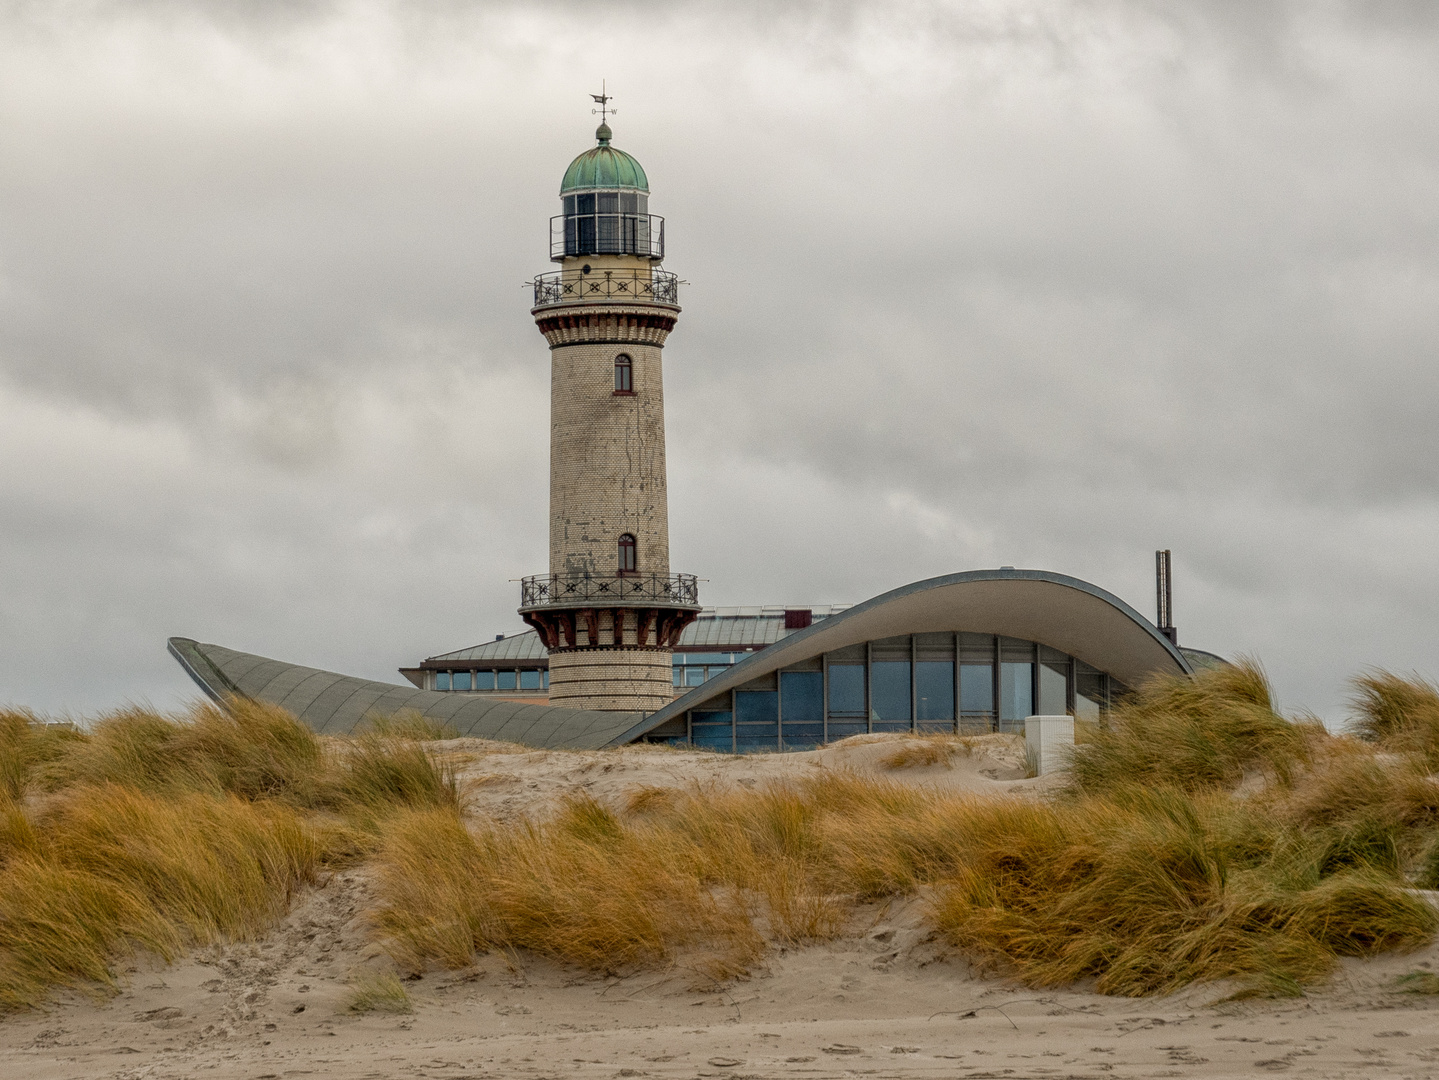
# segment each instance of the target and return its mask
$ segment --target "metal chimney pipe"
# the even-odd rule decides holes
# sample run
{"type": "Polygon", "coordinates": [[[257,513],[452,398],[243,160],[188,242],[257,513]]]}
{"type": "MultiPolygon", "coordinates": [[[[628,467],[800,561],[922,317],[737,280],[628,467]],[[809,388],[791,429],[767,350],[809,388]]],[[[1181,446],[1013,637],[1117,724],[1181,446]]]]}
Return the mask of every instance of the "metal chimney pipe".
{"type": "Polygon", "coordinates": [[[1172,607],[1172,565],[1171,550],[1156,550],[1156,579],[1157,627],[1172,644],[1177,644],[1177,634],[1173,624],[1172,607]]]}

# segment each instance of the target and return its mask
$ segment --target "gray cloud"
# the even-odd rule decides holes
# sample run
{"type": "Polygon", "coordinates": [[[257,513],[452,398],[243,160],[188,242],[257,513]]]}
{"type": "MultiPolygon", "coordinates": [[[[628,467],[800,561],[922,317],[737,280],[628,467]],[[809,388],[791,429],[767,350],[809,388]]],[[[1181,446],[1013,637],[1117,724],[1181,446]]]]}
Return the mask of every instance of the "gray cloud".
{"type": "Polygon", "coordinates": [[[0,12],[0,701],[89,710],[143,695],[166,705],[192,692],[162,648],[172,632],[368,675],[517,626],[512,579],[544,566],[548,367],[521,283],[544,267],[545,231],[560,171],[590,140],[586,93],[604,76],[618,96],[617,142],[643,160],[670,228],[670,266],[690,282],[667,360],[674,563],[705,576],[709,603],[850,602],[925,575],[999,563],[1044,566],[1095,580],[1148,611],[1153,548],[1175,548],[1182,641],[1265,659],[1287,705],[1341,715],[1344,678],[1369,662],[1435,673],[1439,463],[1433,448],[1439,301],[1436,13],[1430,3],[996,3],[610,6],[597,22],[593,5],[12,4],[0,12]]]}

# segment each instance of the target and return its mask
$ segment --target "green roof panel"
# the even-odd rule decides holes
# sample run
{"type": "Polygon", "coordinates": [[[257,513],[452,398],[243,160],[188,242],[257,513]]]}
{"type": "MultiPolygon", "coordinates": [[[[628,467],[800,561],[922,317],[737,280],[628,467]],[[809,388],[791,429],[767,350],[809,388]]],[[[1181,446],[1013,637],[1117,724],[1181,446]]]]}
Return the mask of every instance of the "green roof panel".
{"type": "Polygon", "coordinates": [[[608,125],[602,124],[596,133],[598,145],[575,158],[566,171],[562,182],[561,195],[578,190],[607,189],[621,189],[649,191],[647,177],[640,163],[630,155],[609,145],[611,133],[608,125]]]}

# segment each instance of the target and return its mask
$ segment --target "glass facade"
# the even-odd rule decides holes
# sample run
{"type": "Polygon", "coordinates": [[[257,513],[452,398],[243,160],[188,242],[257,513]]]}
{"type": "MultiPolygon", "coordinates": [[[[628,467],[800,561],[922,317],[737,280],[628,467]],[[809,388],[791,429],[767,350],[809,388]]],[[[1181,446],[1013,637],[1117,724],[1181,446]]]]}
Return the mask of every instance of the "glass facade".
{"type": "MultiPolygon", "coordinates": [[[[831,652],[753,682],[688,713],[689,743],[700,748],[738,753],[805,749],[860,733],[894,731],[981,733],[1022,731],[1026,716],[1070,714],[1098,721],[1121,686],[1107,675],[1070,656],[1034,642],[966,632],[916,635],[878,640],[831,652]]],[[[675,656],[676,686],[690,685],[687,673],[702,666],[711,678],[707,655],[675,656]]],[[[687,739],[667,733],[664,740],[683,743],[687,739]]]]}
{"type": "Polygon", "coordinates": [[[648,195],[642,192],[596,192],[563,196],[563,217],[552,222],[552,255],[577,256],[595,254],[632,254],[662,259],[664,251],[663,219],[648,213],[648,195]],[[563,221],[563,246],[558,252],[556,225],[563,221]]]}
{"type": "Polygon", "coordinates": [[[482,691],[547,690],[549,685],[549,669],[526,668],[517,669],[442,670],[434,672],[433,690],[455,692],[482,691]]]}

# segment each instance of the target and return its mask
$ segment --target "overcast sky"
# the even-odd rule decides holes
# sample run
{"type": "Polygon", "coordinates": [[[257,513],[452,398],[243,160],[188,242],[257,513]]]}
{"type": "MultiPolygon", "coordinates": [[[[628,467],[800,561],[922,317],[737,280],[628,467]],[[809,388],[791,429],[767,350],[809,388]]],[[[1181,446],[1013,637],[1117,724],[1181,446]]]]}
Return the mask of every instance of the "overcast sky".
{"type": "Polygon", "coordinates": [[[0,3],[0,701],[83,714],[141,699],[170,708],[196,693],[163,645],[174,634],[347,673],[397,681],[396,667],[519,629],[515,578],[547,569],[548,352],[529,315],[524,281],[547,269],[547,224],[566,163],[594,142],[589,96],[605,78],[616,99],[615,143],[645,164],[685,310],[666,350],[672,566],[701,576],[708,605],[845,603],[936,574],[1009,564],[1089,579],[1153,615],[1153,550],[1173,548],[1180,642],[1265,662],[1285,708],[1343,717],[1347,678],[1369,664],[1439,676],[1439,3],[1413,2],[1006,0],[935,3],[65,3],[0,3]]]}

